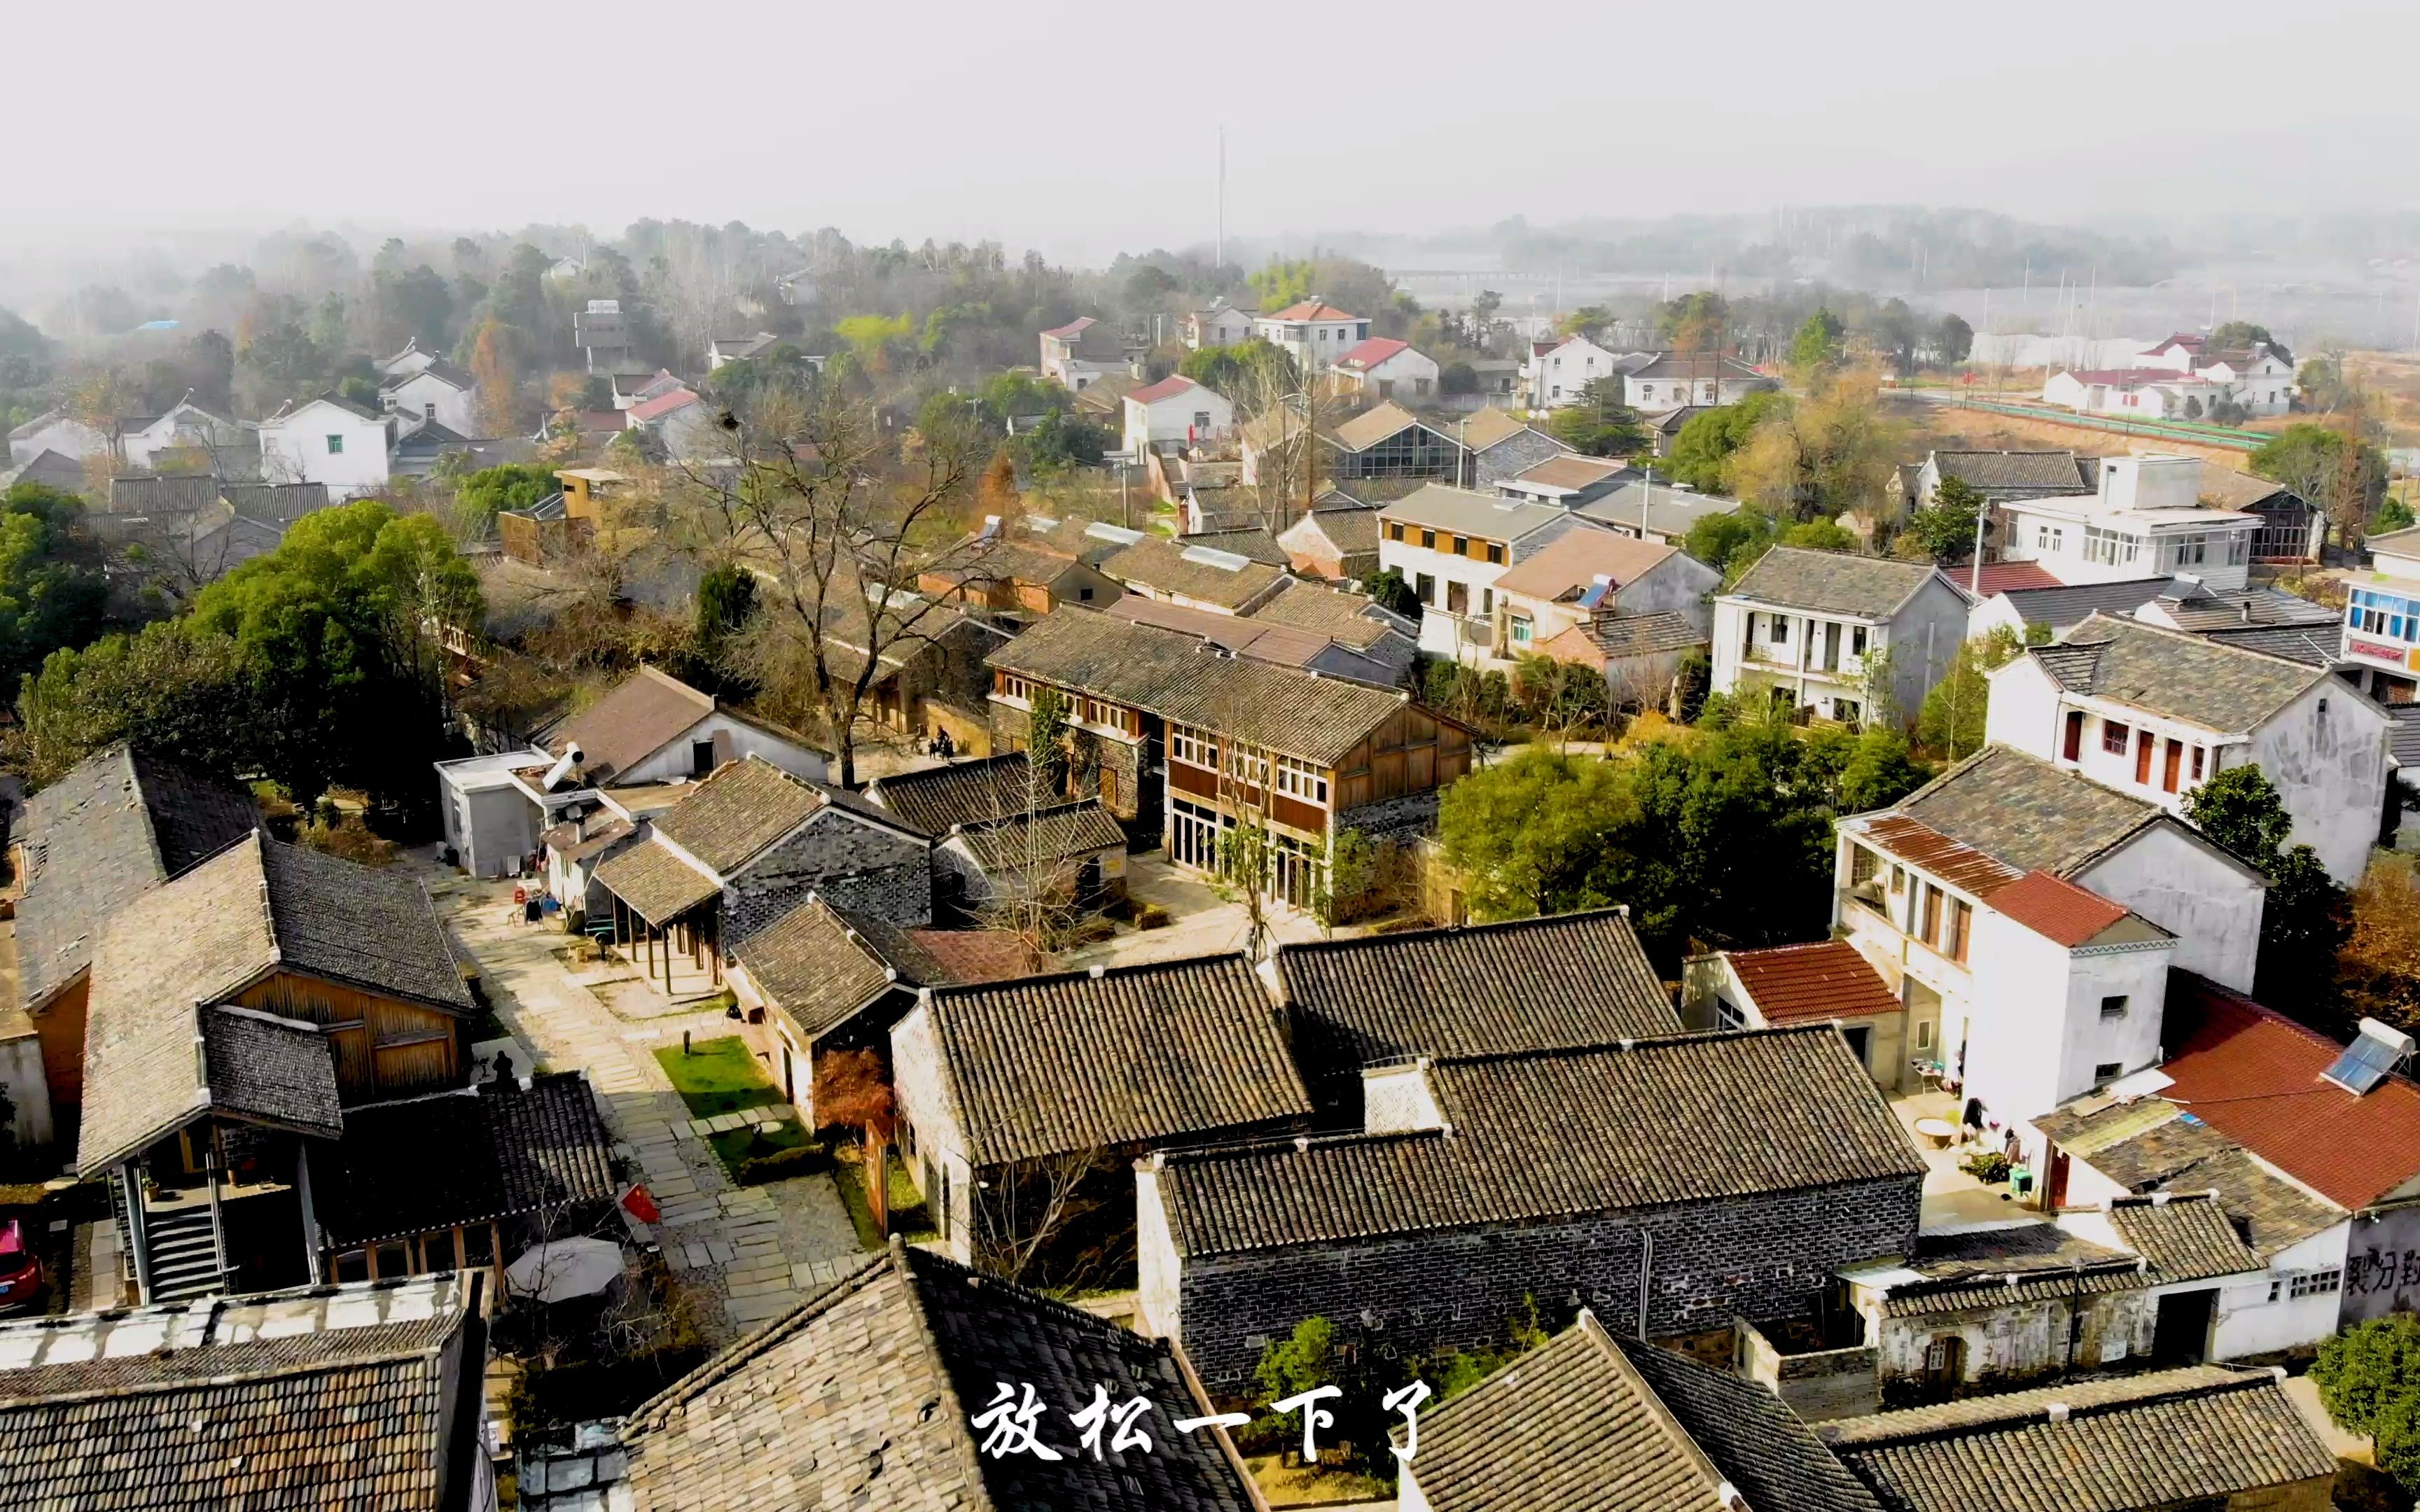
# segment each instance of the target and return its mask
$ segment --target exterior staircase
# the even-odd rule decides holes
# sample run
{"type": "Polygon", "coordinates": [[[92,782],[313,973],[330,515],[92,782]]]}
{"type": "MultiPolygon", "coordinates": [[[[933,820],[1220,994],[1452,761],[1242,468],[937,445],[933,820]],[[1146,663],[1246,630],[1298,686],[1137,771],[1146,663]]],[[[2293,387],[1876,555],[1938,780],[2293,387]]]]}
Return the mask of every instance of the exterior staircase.
{"type": "Polygon", "coordinates": [[[150,1302],[157,1304],[189,1300],[224,1290],[223,1267],[209,1207],[198,1204],[185,1211],[149,1213],[147,1225],[152,1280],[150,1302]]]}

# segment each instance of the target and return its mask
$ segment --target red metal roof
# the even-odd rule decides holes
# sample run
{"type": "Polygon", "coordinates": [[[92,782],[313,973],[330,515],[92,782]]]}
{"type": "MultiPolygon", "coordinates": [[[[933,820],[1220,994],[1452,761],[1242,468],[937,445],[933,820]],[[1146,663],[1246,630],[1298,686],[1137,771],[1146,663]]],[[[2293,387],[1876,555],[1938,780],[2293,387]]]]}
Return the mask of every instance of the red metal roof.
{"type": "Polygon", "coordinates": [[[2129,909],[2043,870],[2035,870],[1992,892],[1987,899],[1991,909],[2070,949],[2086,943],[2127,917],[2129,909]]]}
{"type": "Polygon", "coordinates": [[[1955,841],[1916,821],[1888,812],[1867,821],[1863,837],[1894,857],[1925,871],[1947,885],[1984,899],[2022,875],[2019,872],[1983,852],[1955,841]]]}
{"type": "Polygon", "coordinates": [[[1047,337],[1064,339],[1078,335],[1096,322],[1094,316],[1080,316],[1067,324],[1043,331],[1041,334],[1047,337]]]}
{"type": "Polygon", "coordinates": [[[700,396],[690,390],[680,389],[632,407],[627,413],[637,422],[644,424],[700,401],[700,396]]]}
{"type": "Polygon", "coordinates": [[[1374,367],[1408,349],[1408,343],[1398,339],[1373,337],[1361,342],[1337,359],[1335,365],[1365,370],[1374,367]]]}
{"type": "Polygon", "coordinates": [[[1148,406],[1160,400],[1178,396],[1199,386],[1194,381],[1180,375],[1171,375],[1155,383],[1129,391],[1125,398],[1148,406]]]}
{"type": "Polygon", "coordinates": [[[2011,562],[1985,564],[1978,571],[1973,566],[1945,569],[1945,573],[1962,589],[1970,589],[1984,597],[2009,591],[2067,586],[2037,562],[2011,562]]]}
{"type": "Polygon", "coordinates": [[[1874,1016],[1897,1011],[1903,1006],[1869,962],[1847,941],[1828,941],[1803,945],[1727,952],[1731,968],[1758,1011],[1769,1025],[1874,1016]]]}
{"type": "Polygon", "coordinates": [[[1294,321],[1353,321],[1360,318],[1322,301],[1302,301],[1277,312],[1261,316],[1256,318],[1294,321]]]}
{"type": "Polygon", "coordinates": [[[2165,1004],[2164,1038],[2173,1049],[2161,1068],[2174,1082],[2160,1094],[2237,1143],[2346,1209],[2361,1209],[2420,1174],[2420,1088],[2402,1075],[2389,1075],[2361,1097],[2319,1077],[2344,1048],[2331,1039],[2188,971],[2173,970],[2165,1004]]]}

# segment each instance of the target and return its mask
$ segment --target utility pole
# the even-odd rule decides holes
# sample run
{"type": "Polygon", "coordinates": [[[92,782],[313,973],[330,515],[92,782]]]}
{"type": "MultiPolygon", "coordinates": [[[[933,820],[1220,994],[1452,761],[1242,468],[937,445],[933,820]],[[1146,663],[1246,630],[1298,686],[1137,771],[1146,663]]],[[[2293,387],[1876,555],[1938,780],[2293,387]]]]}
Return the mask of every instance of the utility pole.
{"type": "Polygon", "coordinates": [[[1217,237],[1216,240],[1215,268],[1223,270],[1224,203],[1225,165],[1223,124],[1218,128],[1217,237]]]}

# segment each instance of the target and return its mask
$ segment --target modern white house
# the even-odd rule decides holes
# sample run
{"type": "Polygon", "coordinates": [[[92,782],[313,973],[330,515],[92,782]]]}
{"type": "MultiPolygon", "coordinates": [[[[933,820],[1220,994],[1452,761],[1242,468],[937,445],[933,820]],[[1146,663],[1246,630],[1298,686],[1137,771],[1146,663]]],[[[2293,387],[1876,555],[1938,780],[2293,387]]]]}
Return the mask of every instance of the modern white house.
{"type": "Polygon", "coordinates": [[[1575,335],[1555,343],[1536,343],[1524,376],[1528,408],[1534,409],[1558,408],[1575,403],[1589,381],[1619,376],[1623,359],[1585,337],[1575,335]]]}
{"type": "Polygon", "coordinates": [[[1226,436],[1235,424],[1232,402],[1209,388],[1181,375],[1172,375],[1157,382],[1130,391],[1124,399],[1124,448],[1139,456],[1145,451],[1176,448],[1226,436]]]}
{"type": "Polygon", "coordinates": [[[110,450],[110,439],[92,426],[60,409],[50,409],[12,428],[9,434],[9,454],[12,466],[23,467],[47,451],[63,457],[79,460],[91,455],[105,454],[110,450]]]}
{"type": "Polygon", "coordinates": [[[458,436],[468,438],[482,436],[476,379],[467,371],[441,359],[432,359],[401,375],[391,376],[379,389],[382,408],[412,424],[432,419],[458,436]]]}
{"type": "Polygon", "coordinates": [[[1088,316],[1039,332],[1039,363],[1043,376],[1074,393],[1084,389],[1100,377],[1127,371],[1128,366],[1115,330],[1088,316]]]}
{"type": "Polygon", "coordinates": [[[2097,490],[2086,495],[2014,499],[1999,505],[2001,561],[2036,563],[2062,583],[2076,585],[2189,574],[2215,591],[2243,588],[2261,515],[2203,505],[2204,462],[2194,456],[2145,455],[2104,457],[2099,466],[2097,490]]]}
{"type": "Polygon", "coordinates": [[[1208,309],[1186,314],[1183,323],[1183,339],[1187,347],[1193,349],[1238,345],[1250,339],[1253,332],[1253,316],[1249,312],[1226,302],[1222,297],[1215,300],[1208,309]]]}
{"type": "Polygon", "coordinates": [[[2290,842],[2311,844],[2338,884],[2349,885],[2360,877],[2381,829],[2392,761],[2388,739],[2395,721],[2382,706],[2322,668],[2144,621],[2095,613],[2055,644],[2033,647],[1992,672],[1986,739],[2077,772],[2114,790],[2180,814],[2191,793],[2223,769],[2259,765],[2295,822],[2290,842]]]}
{"type": "Polygon", "coordinates": [[[2356,684],[2386,704],[2400,705],[2420,698],[2420,526],[2369,537],[2365,544],[2371,560],[2367,570],[2347,578],[2348,600],[2341,637],[2341,657],[2354,670],[2356,684]]]}
{"type": "Polygon", "coordinates": [[[1509,568],[1534,556],[1569,532],[1595,530],[1597,526],[1567,509],[1431,483],[1378,511],[1380,571],[1394,569],[1413,587],[1423,606],[1419,644],[1424,652],[1467,660],[1495,656],[1497,601],[1494,584],[1509,568]]]}
{"type": "Polygon", "coordinates": [[[388,381],[397,381],[442,360],[438,354],[422,349],[415,336],[408,340],[406,347],[396,353],[374,361],[374,368],[388,381]]]}
{"type": "Polygon", "coordinates": [[[1334,382],[1340,392],[1362,394],[1373,399],[1423,404],[1437,397],[1440,369],[1435,362],[1399,339],[1373,337],[1354,346],[1333,362],[1334,382]]]}
{"type": "Polygon", "coordinates": [[[1641,411],[1668,410],[1686,406],[1710,407],[1733,404],[1752,393],[1778,389],[1778,382],[1738,359],[1717,353],[1687,353],[1668,351],[1632,355],[1622,361],[1625,404],[1641,411]]]}
{"type": "Polygon", "coordinates": [[[1325,372],[1350,349],[1370,338],[1370,322],[1315,299],[1296,303],[1273,313],[1254,316],[1253,333],[1288,351],[1304,375],[1325,372]]]}
{"type": "Polygon", "coordinates": [[[262,477],[275,483],[311,482],[325,485],[332,501],[349,500],[380,490],[389,482],[390,418],[330,392],[298,405],[290,404],[259,424],[262,477]]]}
{"type": "Polygon", "coordinates": [[[1964,636],[1968,603],[1940,570],[1930,563],[1776,546],[1766,553],[1731,590],[1714,600],[1712,687],[1729,695],[1769,698],[1820,717],[1853,723],[1880,716],[1901,722],[1912,720],[1927,694],[1948,668],[1964,636]],[[1891,705],[1886,712],[1875,709],[1878,697],[1891,705]]]}
{"type": "Polygon", "coordinates": [[[2044,382],[2042,400],[2081,412],[2153,419],[2202,419],[2215,403],[2232,403],[2255,417],[2288,413],[2296,390],[2292,364],[2263,343],[2241,349],[2206,349],[2205,337],[2182,332],[2142,352],[2129,367],[2055,372],[2044,382]]]}
{"type": "Polygon", "coordinates": [[[1701,643],[1712,628],[1712,596],[1720,586],[1720,573],[1670,546],[1599,530],[1567,532],[1503,574],[1494,584],[1498,625],[1493,638],[1502,656],[1512,658],[1533,652],[1554,655],[1553,643],[1569,633],[1615,618],[1664,613],[1681,615],[1701,643]]]}

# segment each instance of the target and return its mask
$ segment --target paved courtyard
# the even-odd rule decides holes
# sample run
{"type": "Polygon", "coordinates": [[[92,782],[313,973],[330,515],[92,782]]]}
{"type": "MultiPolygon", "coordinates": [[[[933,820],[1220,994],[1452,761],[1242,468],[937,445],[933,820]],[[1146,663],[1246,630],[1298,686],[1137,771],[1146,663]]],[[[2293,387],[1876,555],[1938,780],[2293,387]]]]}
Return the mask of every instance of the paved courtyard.
{"type": "Polygon", "coordinates": [[[619,1149],[662,1210],[659,1234],[666,1261],[709,1315],[735,1334],[778,1316],[854,1268],[861,1249],[831,1177],[820,1174],[756,1186],[735,1187],[705,1142],[652,1052],[690,1031],[701,1040],[728,1035],[733,1026],[718,1009],[699,1011],[632,995],[612,982],[601,998],[559,954],[571,943],[555,925],[525,925],[511,900],[513,883],[473,880],[416,855],[411,862],[425,879],[458,946],[476,962],[496,1013],[542,1071],[584,1070],[619,1149]]]}

